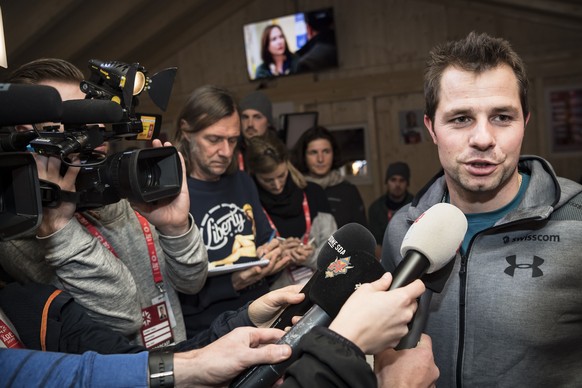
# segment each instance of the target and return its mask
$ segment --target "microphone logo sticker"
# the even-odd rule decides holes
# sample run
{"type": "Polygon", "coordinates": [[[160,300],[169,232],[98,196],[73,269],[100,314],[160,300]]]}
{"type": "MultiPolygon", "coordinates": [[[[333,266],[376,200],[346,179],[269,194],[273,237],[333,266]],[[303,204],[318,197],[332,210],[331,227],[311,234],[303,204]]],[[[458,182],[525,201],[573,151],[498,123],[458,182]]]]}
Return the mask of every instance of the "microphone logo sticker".
{"type": "Polygon", "coordinates": [[[332,278],[338,275],[346,274],[349,269],[354,268],[350,263],[351,256],[344,258],[337,258],[333,262],[329,264],[325,272],[325,278],[332,278]]]}

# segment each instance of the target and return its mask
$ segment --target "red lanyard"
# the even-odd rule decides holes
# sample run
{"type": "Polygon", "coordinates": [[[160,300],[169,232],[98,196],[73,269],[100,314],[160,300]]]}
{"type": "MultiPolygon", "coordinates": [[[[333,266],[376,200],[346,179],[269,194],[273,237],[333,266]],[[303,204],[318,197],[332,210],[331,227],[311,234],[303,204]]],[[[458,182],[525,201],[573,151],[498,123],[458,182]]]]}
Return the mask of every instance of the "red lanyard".
{"type": "Polygon", "coordinates": [[[112,246],[109,243],[103,236],[96,228],[95,226],[90,223],[84,216],[77,212],[76,211],[75,216],[80,223],[95,237],[116,257],[119,258],[119,257],[112,246]]]}
{"type": "MultiPolygon", "coordinates": [[[[310,211],[307,199],[305,192],[303,192],[303,197],[302,206],[303,208],[306,227],[305,232],[302,238],[303,244],[307,244],[309,240],[309,236],[312,224],[311,225],[311,220],[310,211]]],[[[277,237],[281,237],[275,225],[266,210],[263,209],[265,214],[272,229],[274,229],[277,237]]]]}
{"type": "MultiPolygon", "coordinates": [[[[161,273],[156,249],[150,226],[147,220],[140,214],[136,211],[135,213],[141,226],[147,245],[153,277],[154,281],[160,292],[164,293],[163,278],[161,273]]],[[[118,258],[119,258],[113,248],[95,226],[90,223],[84,216],[79,213],[75,213],[76,217],[82,225],[86,227],[91,234],[95,237],[118,258]]]]}
{"type": "Polygon", "coordinates": [[[242,152],[239,151],[237,156],[238,160],[239,170],[244,172],[244,160],[242,152]]]}
{"type": "Polygon", "coordinates": [[[24,349],[24,346],[6,323],[0,319],[0,341],[4,343],[7,348],[18,349],[24,349]]]}

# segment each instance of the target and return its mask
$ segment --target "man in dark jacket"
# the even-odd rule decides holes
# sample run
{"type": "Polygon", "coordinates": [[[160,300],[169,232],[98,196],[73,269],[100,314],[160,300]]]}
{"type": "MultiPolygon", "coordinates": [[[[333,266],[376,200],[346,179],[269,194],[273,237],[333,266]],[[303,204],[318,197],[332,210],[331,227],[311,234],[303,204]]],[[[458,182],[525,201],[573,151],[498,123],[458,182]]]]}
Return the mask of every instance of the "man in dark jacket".
{"type": "Polygon", "coordinates": [[[395,212],[403,206],[411,202],[413,197],[411,193],[407,192],[410,182],[410,170],[408,164],[401,162],[394,162],[388,166],[385,177],[386,193],[372,203],[368,209],[369,228],[376,240],[377,244],[376,257],[380,258],[383,238],[387,226],[395,212]]]}

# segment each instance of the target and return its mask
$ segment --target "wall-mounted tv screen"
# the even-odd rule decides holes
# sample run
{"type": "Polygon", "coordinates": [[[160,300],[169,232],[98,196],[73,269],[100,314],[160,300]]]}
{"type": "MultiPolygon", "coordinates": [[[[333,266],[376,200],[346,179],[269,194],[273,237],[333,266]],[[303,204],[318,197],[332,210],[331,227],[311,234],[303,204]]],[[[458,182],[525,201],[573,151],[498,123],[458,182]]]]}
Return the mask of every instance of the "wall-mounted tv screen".
{"type": "Polygon", "coordinates": [[[338,66],[338,61],[333,11],[332,7],[319,10],[289,15],[244,25],[244,32],[247,72],[250,80],[271,78],[301,73],[314,72],[338,66]]]}

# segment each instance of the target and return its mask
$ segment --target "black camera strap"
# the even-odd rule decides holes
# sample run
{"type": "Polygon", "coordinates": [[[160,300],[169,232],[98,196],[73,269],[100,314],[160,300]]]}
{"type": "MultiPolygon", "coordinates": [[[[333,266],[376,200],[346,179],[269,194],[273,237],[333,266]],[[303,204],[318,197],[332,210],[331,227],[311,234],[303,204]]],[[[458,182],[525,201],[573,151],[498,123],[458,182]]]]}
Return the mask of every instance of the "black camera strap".
{"type": "Polygon", "coordinates": [[[55,208],[59,206],[63,202],[69,202],[77,204],[80,203],[81,194],[77,192],[72,192],[63,190],[56,184],[52,182],[45,180],[39,179],[40,187],[40,191],[42,206],[51,208],[55,208]]]}

